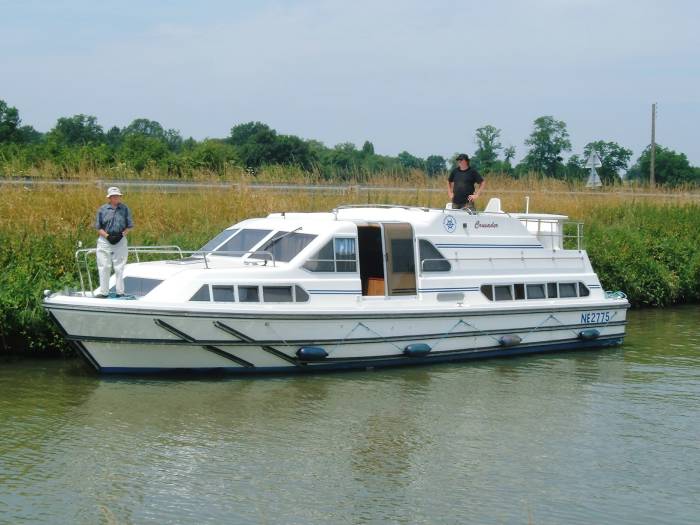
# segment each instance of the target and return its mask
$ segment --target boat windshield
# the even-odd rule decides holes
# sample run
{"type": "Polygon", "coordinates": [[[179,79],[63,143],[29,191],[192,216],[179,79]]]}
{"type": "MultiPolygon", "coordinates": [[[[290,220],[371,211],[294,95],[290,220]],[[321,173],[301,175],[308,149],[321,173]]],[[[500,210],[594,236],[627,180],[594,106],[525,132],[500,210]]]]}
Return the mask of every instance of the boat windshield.
{"type": "Polygon", "coordinates": [[[206,252],[215,250],[219,245],[233,236],[239,229],[228,229],[223,231],[204,245],[201,249],[201,251],[206,252]]]}
{"type": "Polygon", "coordinates": [[[236,234],[216,249],[216,252],[223,252],[218,255],[233,257],[241,257],[251,250],[264,238],[273,230],[259,229],[239,229],[236,234]]]}
{"type": "MultiPolygon", "coordinates": [[[[269,240],[258,251],[271,253],[275,261],[288,262],[294,258],[299,253],[316,237],[316,235],[293,232],[279,231],[269,240]]],[[[258,253],[250,256],[251,258],[262,259],[270,258],[266,254],[258,253]]]]}

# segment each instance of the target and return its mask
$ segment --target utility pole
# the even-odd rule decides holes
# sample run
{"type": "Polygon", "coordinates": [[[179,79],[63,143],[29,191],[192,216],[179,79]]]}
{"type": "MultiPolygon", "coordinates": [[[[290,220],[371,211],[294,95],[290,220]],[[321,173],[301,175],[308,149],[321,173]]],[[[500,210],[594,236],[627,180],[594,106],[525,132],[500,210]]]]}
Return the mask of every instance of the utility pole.
{"type": "Polygon", "coordinates": [[[656,102],[652,106],[652,115],[651,138],[651,152],[650,175],[650,186],[653,187],[655,186],[655,151],[656,147],[655,140],[655,132],[656,110],[656,102]]]}

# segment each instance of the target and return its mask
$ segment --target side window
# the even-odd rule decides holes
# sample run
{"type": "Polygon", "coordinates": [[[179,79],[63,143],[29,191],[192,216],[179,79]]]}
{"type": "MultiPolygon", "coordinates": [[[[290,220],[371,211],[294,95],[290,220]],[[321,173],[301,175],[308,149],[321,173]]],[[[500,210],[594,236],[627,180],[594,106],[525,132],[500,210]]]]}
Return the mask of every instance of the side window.
{"type": "Polygon", "coordinates": [[[433,245],[428,241],[420,238],[419,242],[420,262],[422,270],[428,272],[443,272],[451,270],[451,265],[433,245]]]}
{"type": "Polygon", "coordinates": [[[488,284],[489,285],[483,285],[481,286],[481,290],[482,294],[486,296],[490,301],[493,301],[493,289],[492,285],[488,284]]]}
{"type": "Polygon", "coordinates": [[[210,301],[210,297],[209,284],[204,284],[206,285],[201,286],[199,290],[191,297],[190,301],[203,301],[207,302],[210,301]]]}
{"type": "Polygon", "coordinates": [[[525,288],[524,284],[514,284],[515,295],[515,299],[517,300],[521,300],[525,299],[525,288]]]}
{"type": "Polygon", "coordinates": [[[332,240],[327,243],[302,266],[311,272],[357,272],[356,238],[343,238],[339,237],[332,240]]]}
{"type": "Polygon", "coordinates": [[[260,302],[259,291],[258,286],[238,286],[238,297],[240,302],[260,302]]]}
{"type": "Polygon", "coordinates": [[[310,299],[308,294],[304,289],[297,285],[296,284],[294,288],[295,292],[295,301],[298,302],[306,302],[310,299]]]}
{"type": "Polygon", "coordinates": [[[528,299],[545,299],[545,289],[543,284],[529,284],[526,286],[527,296],[528,299]]]}
{"type": "Polygon", "coordinates": [[[495,299],[496,301],[509,300],[513,300],[512,289],[511,285],[494,285],[495,299]]]}
{"type": "Polygon", "coordinates": [[[578,283],[579,287],[579,296],[582,297],[586,297],[590,295],[590,291],[589,290],[585,285],[584,283],[580,282],[578,283]]]}
{"type": "Polygon", "coordinates": [[[547,294],[548,298],[557,298],[558,296],[557,287],[557,283],[547,283],[547,294]]]}
{"type": "Polygon", "coordinates": [[[577,283],[559,283],[559,293],[561,298],[577,297],[577,283]]]}
{"type": "Polygon", "coordinates": [[[233,286],[212,285],[213,300],[217,302],[234,302],[234,291],[233,286]]]}
{"type": "Polygon", "coordinates": [[[263,296],[264,302],[292,302],[292,286],[263,286],[263,296]]]}
{"type": "Polygon", "coordinates": [[[357,267],[356,258],[357,260],[355,238],[334,238],[334,252],[336,263],[336,272],[357,272],[357,267]]]}

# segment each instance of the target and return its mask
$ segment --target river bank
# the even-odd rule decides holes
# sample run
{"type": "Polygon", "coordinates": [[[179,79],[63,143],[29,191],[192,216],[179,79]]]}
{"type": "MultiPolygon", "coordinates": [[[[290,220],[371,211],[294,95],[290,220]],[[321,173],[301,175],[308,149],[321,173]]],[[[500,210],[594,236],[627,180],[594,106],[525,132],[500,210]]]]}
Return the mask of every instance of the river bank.
{"type": "MultiPolygon", "coordinates": [[[[657,306],[700,302],[700,204],[678,198],[658,202],[632,195],[581,192],[555,193],[556,187],[550,186],[532,193],[530,207],[532,211],[566,214],[573,220],[584,222],[585,246],[606,290],[624,290],[633,306],[657,306]]],[[[96,239],[92,227],[94,210],[104,201],[104,190],[98,185],[87,182],[83,185],[58,188],[53,186],[7,187],[0,193],[0,275],[0,352],[38,354],[64,353],[67,347],[41,307],[43,289],[79,288],[74,253],[78,246],[92,247],[96,239]]],[[[390,203],[421,206],[444,207],[445,196],[429,188],[417,188],[412,192],[399,192],[386,188],[358,192],[354,186],[332,191],[297,191],[292,194],[284,189],[237,186],[226,189],[202,187],[188,192],[172,192],[150,188],[129,191],[125,197],[135,216],[136,228],[130,237],[132,245],[176,244],[185,249],[197,249],[222,229],[244,218],[280,211],[327,211],[340,204],[390,203]]],[[[514,193],[515,187],[496,182],[484,197],[501,196],[506,211],[523,211],[523,195],[514,193]]]]}

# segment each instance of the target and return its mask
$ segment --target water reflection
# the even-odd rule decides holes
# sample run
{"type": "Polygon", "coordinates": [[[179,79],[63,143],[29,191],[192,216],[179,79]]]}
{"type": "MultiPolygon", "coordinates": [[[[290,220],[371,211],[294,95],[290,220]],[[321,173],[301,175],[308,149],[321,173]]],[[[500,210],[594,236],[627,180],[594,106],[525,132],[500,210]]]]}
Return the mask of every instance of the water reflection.
{"type": "Polygon", "coordinates": [[[700,512],[692,490],[696,477],[689,458],[698,455],[697,436],[700,432],[700,348],[697,330],[697,309],[678,313],[632,312],[628,343],[622,348],[393,370],[294,377],[194,380],[99,379],[79,362],[25,362],[4,364],[0,369],[0,510],[14,522],[55,522],[340,523],[533,522],[556,523],[690,523],[700,512]]]}

